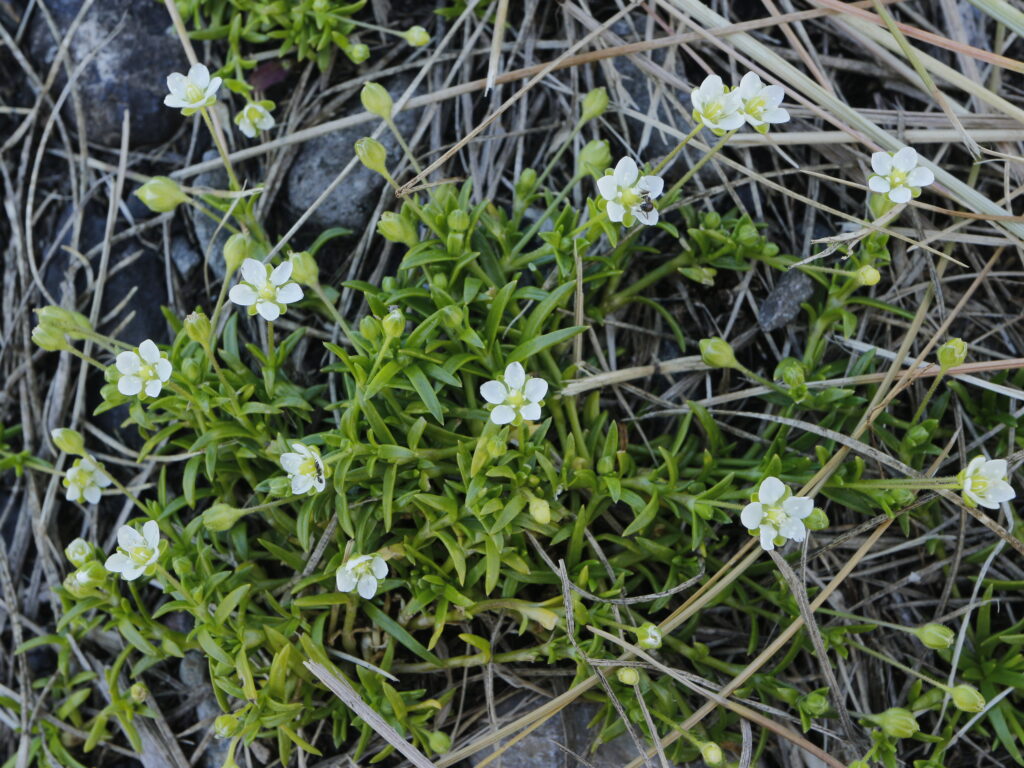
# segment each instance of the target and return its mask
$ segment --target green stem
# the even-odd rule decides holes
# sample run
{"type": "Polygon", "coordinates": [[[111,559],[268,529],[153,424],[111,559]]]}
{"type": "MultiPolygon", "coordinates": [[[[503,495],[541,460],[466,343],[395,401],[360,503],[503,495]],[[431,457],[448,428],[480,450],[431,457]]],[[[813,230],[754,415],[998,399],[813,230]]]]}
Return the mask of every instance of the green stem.
{"type": "Polygon", "coordinates": [[[220,156],[225,166],[231,188],[234,191],[239,191],[241,187],[230,160],[220,132],[215,129],[207,107],[201,107],[200,113],[214,142],[220,156]]]}

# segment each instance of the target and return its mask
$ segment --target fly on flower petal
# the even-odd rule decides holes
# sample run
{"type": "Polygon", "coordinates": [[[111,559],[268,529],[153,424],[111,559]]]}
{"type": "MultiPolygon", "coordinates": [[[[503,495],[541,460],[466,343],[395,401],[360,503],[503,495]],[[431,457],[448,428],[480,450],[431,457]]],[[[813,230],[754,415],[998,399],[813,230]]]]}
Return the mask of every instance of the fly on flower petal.
{"type": "Polygon", "coordinates": [[[630,226],[635,221],[648,225],[655,225],[659,219],[658,211],[653,201],[660,197],[664,188],[664,183],[661,177],[650,175],[640,176],[637,163],[628,157],[623,157],[617,164],[612,174],[601,177],[597,180],[598,191],[606,202],[606,210],[610,221],[630,226]]]}
{"type": "Polygon", "coordinates": [[[280,461],[282,467],[288,474],[293,494],[299,495],[322,492],[326,486],[326,472],[318,449],[314,446],[309,446],[299,443],[292,443],[293,452],[281,454],[280,461]]]}

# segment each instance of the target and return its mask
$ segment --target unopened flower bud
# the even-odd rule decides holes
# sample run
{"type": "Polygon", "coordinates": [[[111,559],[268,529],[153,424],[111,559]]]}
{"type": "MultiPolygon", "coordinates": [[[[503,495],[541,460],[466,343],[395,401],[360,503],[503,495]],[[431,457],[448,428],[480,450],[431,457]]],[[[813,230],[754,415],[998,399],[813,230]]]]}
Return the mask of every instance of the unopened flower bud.
{"type": "Polygon", "coordinates": [[[871,286],[875,285],[880,281],[881,275],[877,269],[870,265],[866,265],[859,268],[854,274],[859,285],[864,286],[871,286]]]}
{"type": "Polygon", "coordinates": [[[962,684],[953,687],[950,693],[954,704],[959,710],[969,712],[980,712],[986,707],[986,701],[983,695],[974,687],[966,684],[962,684]]]}
{"type": "Polygon", "coordinates": [[[713,368],[737,368],[737,362],[732,347],[723,339],[719,337],[713,337],[700,340],[699,345],[702,359],[705,364],[713,368]]]}
{"type": "Polygon", "coordinates": [[[967,355],[968,349],[966,342],[959,338],[954,338],[941,345],[937,353],[937,356],[940,367],[943,372],[960,365],[964,363],[967,355]]]}
{"type": "Polygon", "coordinates": [[[534,521],[541,525],[545,525],[549,523],[551,519],[551,514],[550,505],[548,501],[542,498],[536,497],[532,497],[529,502],[529,512],[534,521]]]}
{"type": "Polygon", "coordinates": [[[825,714],[829,708],[829,698],[820,692],[814,691],[803,697],[799,704],[800,708],[809,715],[819,717],[825,714]]]}
{"type": "Polygon", "coordinates": [[[706,765],[712,768],[716,768],[723,765],[725,761],[724,753],[720,746],[714,742],[705,742],[700,744],[700,754],[706,765]]]}
{"type": "Polygon", "coordinates": [[[578,172],[590,174],[596,178],[600,178],[611,164],[611,154],[609,142],[605,140],[592,140],[582,148],[578,156],[578,172]]]}
{"type": "Polygon", "coordinates": [[[209,319],[200,309],[187,315],[183,324],[187,337],[203,346],[208,345],[212,335],[212,327],[209,319]]]}
{"type": "Polygon", "coordinates": [[[380,321],[370,315],[366,315],[361,319],[359,327],[362,335],[371,342],[376,340],[381,336],[382,332],[380,321]]]}
{"type": "Polygon", "coordinates": [[[886,735],[896,738],[910,738],[920,730],[917,722],[912,712],[904,708],[892,708],[870,718],[880,727],[886,735]]]}
{"type": "Polygon", "coordinates": [[[232,273],[238,270],[246,258],[253,258],[258,260],[262,258],[262,249],[257,240],[245,233],[235,233],[230,236],[223,247],[223,254],[228,273],[232,273]]]}
{"type": "Polygon", "coordinates": [[[585,123],[603,114],[607,109],[609,102],[609,97],[605,87],[598,87],[587,93],[583,100],[582,105],[580,123],[585,123]]]}
{"type": "Polygon", "coordinates": [[[451,739],[449,735],[442,731],[431,731],[427,739],[428,745],[432,751],[438,754],[443,754],[447,752],[451,749],[451,739]]]}
{"type": "Polygon", "coordinates": [[[292,265],[292,270],[291,279],[300,284],[312,287],[319,284],[319,271],[317,263],[314,257],[308,251],[302,251],[291,254],[290,261],[292,265]]]}
{"type": "Polygon", "coordinates": [[[70,542],[65,549],[64,552],[69,562],[77,567],[83,566],[93,558],[93,550],[90,544],[83,539],[79,537],[70,542]]]}
{"type": "Polygon", "coordinates": [[[639,681],[639,673],[635,668],[629,667],[621,667],[616,672],[616,676],[619,682],[625,685],[636,685],[639,681]]]}
{"type": "Polygon", "coordinates": [[[406,319],[401,309],[397,306],[391,306],[388,313],[381,322],[384,334],[387,339],[394,339],[399,337],[403,334],[406,324],[406,319]]]}
{"type": "Polygon", "coordinates": [[[67,428],[59,428],[51,431],[51,439],[58,449],[70,455],[77,456],[85,456],[85,451],[84,440],[81,434],[75,430],[67,428]]]}
{"type": "Polygon", "coordinates": [[[360,96],[363,107],[369,112],[378,116],[387,121],[391,121],[393,106],[393,101],[388,91],[380,84],[372,81],[366,83],[361,90],[360,96]]]}
{"type": "Polygon", "coordinates": [[[657,626],[650,622],[646,622],[635,630],[638,636],[637,645],[642,648],[647,649],[657,649],[661,647],[663,639],[662,632],[657,626]]]}
{"type": "Polygon", "coordinates": [[[407,43],[414,47],[423,47],[430,43],[431,37],[428,31],[422,26],[416,25],[409,28],[406,32],[401,35],[407,43]]]}
{"type": "Polygon", "coordinates": [[[139,704],[144,703],[148,697],[149,693],[148,688],[143,684],[137,682],[131,686],[129,693],[133,701],[139,704]]]}
{"type": "Polygon", "coordinates": [[[366,61],[370,55],[370,48],[365,44],[358,43],[345,46],[341,49],[354,64],[360,64],[366,61]]]}
{"type": "Polygon", "coordinates": [[[535,190],[538,180],[538,176],[536,172],[533,168],[524,168],[521,172],[519,177],[515,183],[514,188],[515,195],[517,199],[522,200],[526,199],[535,190]]]}
{"type": "Polygon", "coordinates": [[[236,508],[224,503],[217,503],[212,506],[203,513],[203,525],[207,530],[215,532],[220,532],[228,530],[241,518],[248,514],[248,510],[236,508]]]}
{"type": "Polygon", "coordinates": [[[939,650],[950,647],[954,641],[955,637],[954,631],[948,627],[938,623],[929,623],[913,630],[913,634],[928,648],[939,650]]]}
{"type": "Polygon", "coordinates": [[[73,574],[76,582],[79,586],[85,589],[90,589],[102,585],[106,581],[108,572],[100,562],[96,560],[90,560],[77,569],[73,574]]]}
{"type": "Polygon", "coordinates": [[[169,177],[163,176],[157,176],[152,178],[136,190],[134,194],[144,203],[149,210],[158,213],[173,211],[179,204],[189,201],[189,197],[183,192],[179,184],[169,177]]]}
{"type": "Polygon", "coordinates": [[[64,589],[75,598],[80,599],[93,594],[93,590],[80,585],[76,577],[76,572],[72,572],[65,577],[62,583],[64,589]]]}
{"type": "Polygon", "coordinates": [[[356,141],[354,147],[357,156],[364,166],[371,170],[388,177],[386,162],[387,152],[380,142],[372,138],[365,137],[356,141]]]}
{"type": "Polygon", "coordinates": [[[67,341],[63,332],[53,327],[41,325],[36,325],[31,332],[31,339],[34,344],[45,351],[58,351],[69,349],[70,345],[67,341]]]}
{"type": "Polygon", "coordinates": [[[452,231],[459,232],[463,232],[467,231],[470,225],[470,218],[468,213],[462,209],[456,209],[448,214],[447,221],[448,228],[452,231]]]}
{"type": "Polygon", "coordinates": [[[806,528],[813,531],[822,530],[829,526],[829,519],[827,515],[821,508],[815,507],[807,518],[803,521],[806,528]]]}
{"type": "Polygon", "coordinates": [[[870,193],[868,200],[868,207],[870,212],[875,219],[880,218],[890,211],[896,204],[890,201],[888,194],[870,193]]]}
{"type": "Polygon", "coordinates": [[[39,324],[59,329],[75,337],[92,332],[93,328],[88,318],[81,313],[58,306],[49,305],[36,310],[39,324]]]}
{"type": "Polygon", "coordinates": [[[392,212],[383,212],[377,224],[377,230],[380,235],[391,242],[397,242],[402,243],[411,248],[419,243],[419,238],[415,222],[398,213],[392,212]]]}
{"type": "Polygon", "coordinates": [[[214,734],[217,738],[222,739],[231,738],[238,732],[239,726],[239,721],[237,716],[233,714],[222,714],[214,720],[213,728],[214,734]]]}
{"type": "Polygon", "coordinates": [[[805,369],[802,362],[792,357],[787,357],[780,361],[775,370],[774,375],[774,379],[783,381],[788,387],[793,388],[801,386],[805,383],[805,369]]]}

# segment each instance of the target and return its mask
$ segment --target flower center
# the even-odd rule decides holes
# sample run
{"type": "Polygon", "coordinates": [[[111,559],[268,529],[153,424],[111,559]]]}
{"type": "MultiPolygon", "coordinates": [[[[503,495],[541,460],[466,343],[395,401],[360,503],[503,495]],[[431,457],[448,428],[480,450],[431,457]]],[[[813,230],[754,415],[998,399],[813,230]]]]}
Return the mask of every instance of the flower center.
{"type": "Polygon", "coordinates": [[[519,407],[525,403],[525,398],[522,392],[517,390],[511,391],[506,399],[506,404],[515,408],[519,407]]]}
{"type": "Polygon", "coordinates": [[[985,496],[990,490],[990,483],[988,479],[981,476],[976,476],[971,478],[969,482],[971,491],[981,496],[985,496]]]}
{"type": "Polygon", "coordinates": [[[260,299],[267,301],[276,303],[277,297],[277,287],[268,282],[266,285],[259,289],[258,294],[260,299]]]}
{"type": "Polygon", "coordinates": [[[757,96],[746,101],[744,105],[744,110],[751,115],[755,117],[759,117],[766,107],[766,103],[763,97],[757,96]]]}
{"type": "Polygon", "coordinates": [[[716,100],[705,104],[703,111],[704,120],[713,122],[718,120],[724,110],[724,104],[722,100],[716,100]]]}
{"type": "Polygon", "coordinates": [[[897,187],[906,185],[906,181],[908,174],[898,169],[895,168],[890,172],[889,179],[891,186],[897,187]]]}
{"type": "Polygon", "coordinates": [[[203,100],[205,94],[203,90],[190,81],[186,86],[185,91],[186,100],[193,103],[203,100]]]}
{"type": "Polygon", "coordinates": [[[764,505],[763,510],[765,515],[764,519],[777,530],[785,523],[788,517],[782,507],[777,505],[770,506],[764,505]]]}
{"type": "Polygon", "coordinates": [[[299,468],[299,473],[303,475],[314,476],[319,475],[317,464],[314,458],[310,457],[303,461],[299,468]]]}
{"type": "Polygon", "coordinates": [[[642,196],[634,188],[624,189],[620,191],[620,201],[623,206],[627,208],[631,208],[639,204],[642,200],[642,196]]]}
{"type": "Polygon", "coordinates": [[[149,364],[144,364],[140,369],[138,375],[142,380],[149,380],[158,378],[158,374],[157,374],[154,366],[149,364]]]}
{"type": "Polygon", "coordinates": [[[136,546],[128,549],[127,554],[131,561],[137,565],[145,565],[150,559],[152,555],[152,549],[146,546],[136,546]]]}

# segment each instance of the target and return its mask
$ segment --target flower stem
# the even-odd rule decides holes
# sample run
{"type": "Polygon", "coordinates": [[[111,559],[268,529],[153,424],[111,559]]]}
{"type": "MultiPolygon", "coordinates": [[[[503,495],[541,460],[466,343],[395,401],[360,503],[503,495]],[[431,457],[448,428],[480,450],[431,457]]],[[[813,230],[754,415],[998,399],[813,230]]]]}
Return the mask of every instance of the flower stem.
{"type": "Polygon", "coordinates": [[[225,166],[231,188],[234,191],[239,191],[241,186],[234,170],[221,136],[214,126],[207,107],[201,107],[200,112],[210,134],[225,166]]]}

